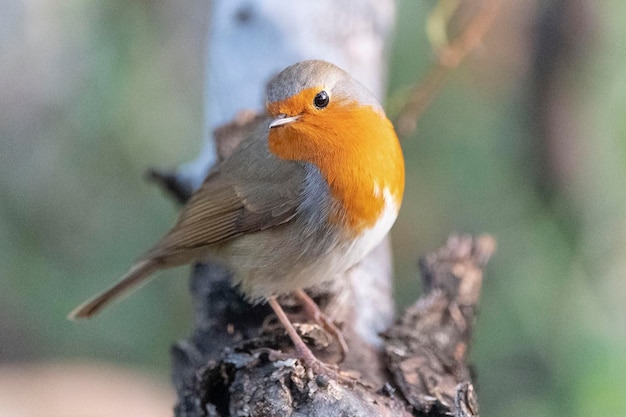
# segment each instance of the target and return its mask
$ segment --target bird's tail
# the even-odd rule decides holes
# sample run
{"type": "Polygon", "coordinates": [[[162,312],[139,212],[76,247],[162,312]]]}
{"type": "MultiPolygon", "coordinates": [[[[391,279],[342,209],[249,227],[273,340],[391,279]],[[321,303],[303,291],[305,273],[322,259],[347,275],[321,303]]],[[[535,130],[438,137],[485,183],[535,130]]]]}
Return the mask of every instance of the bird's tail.
{"type": "Polygon", "coordinates": [[[112,302],[127,294],[145,282],[156,270],[160,269],[158,261],[151,259],[147,259],[135,263],[124,277],[111,287],[83,303],[71,312],[67,317],[71,320],[89,318],[97,313],[102,309],[112,302]]]}

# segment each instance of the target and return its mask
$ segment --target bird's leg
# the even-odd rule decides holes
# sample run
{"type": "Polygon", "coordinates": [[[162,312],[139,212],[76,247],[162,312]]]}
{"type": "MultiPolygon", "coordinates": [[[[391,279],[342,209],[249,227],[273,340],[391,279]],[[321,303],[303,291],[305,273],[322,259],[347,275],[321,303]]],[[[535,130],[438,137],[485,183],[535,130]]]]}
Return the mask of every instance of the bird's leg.
{"type": "Polygon", "coordinates": [[[295,328],[278,302],[275,297],[270,297],[268,301],[278,319],[286,330],[295,347],[297,356],[310,368],[316,373],[320,373],[343,382],[351,383],[355,382],[349,378],[339,375],[339,373],[331,369],[325,364],[318,359],[317,359],[298,334],[295,328]]]}
{"type": "Polygon", "coordinates": [[[322,312],[317,304],[305,291],[300,289],[294,292],[295,296],[300,300],[303,306],[304,310],[308,317],[334,336],[338,342],[341,348],[341,359],[339,363],[343,362],[349,349],[342,332],[327,315],[322,312]]]}
{"type": "Polygon", "coordinates": [[[288,334],[294,344],[297,354],[303,361],[309,365],[313,364],[319,361],[307,346],[298,334],[295,328],[278,302],[275,297],[270,297],[268,301],[271,307],[288,334]]]}

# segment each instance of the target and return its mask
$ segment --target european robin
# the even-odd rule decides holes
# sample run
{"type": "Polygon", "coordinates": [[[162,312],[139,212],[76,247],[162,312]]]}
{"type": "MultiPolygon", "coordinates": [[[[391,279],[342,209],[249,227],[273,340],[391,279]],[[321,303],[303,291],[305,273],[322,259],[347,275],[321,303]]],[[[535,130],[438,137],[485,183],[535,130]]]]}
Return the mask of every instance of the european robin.
{"type": "Polygon", "coordinates": [[[236,148],[231,156],[213,168],[202,185],[192,196],[182,211],[174,227],[155,245],[133,264],[128,273],[115,285],[81,305],[70,314],[70,318],[89,318],[110,302],[150,277],[155,271],[198,261],[212,260],[224,264],[233,274],[234,283],[251,303],[268,301],[296,347],[296,354],[309,366],[319,369],[321,365],[299,336],[277,301],[277,296],[294,292],[311,309],[311,302],[302,289],[331,280],[357,263],[384,238],[395,221],[402,201],[404,186],[404,164],[402,152],[394,129],[377,100],[368,90],[343,70],[327,62],[311,59],[287,67],[269,82],[266,95],[267,123],[262,124],[236,148]]]}

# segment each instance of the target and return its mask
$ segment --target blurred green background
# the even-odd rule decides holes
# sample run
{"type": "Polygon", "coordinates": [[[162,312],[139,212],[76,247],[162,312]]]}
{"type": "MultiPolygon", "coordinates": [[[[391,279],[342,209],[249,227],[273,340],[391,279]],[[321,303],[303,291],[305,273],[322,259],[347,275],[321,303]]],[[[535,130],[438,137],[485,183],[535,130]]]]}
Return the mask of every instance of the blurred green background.
{"type": "MultiPolygon", "coordinates": [[[[477,371],[482,416],[620,415],[626,412],[626,258],[626,25],[626,3],[618,1],[506,1],[484,44],[449,79],[443,90],[420,120],[417,133],[402,140],[407,160],[407,197],[393,233],[399,307],[412,302],[418,295],[417,257],[440,246],[451,232],[492,233],[500,246],[487,271],[472,355],[477,371]]],[[[76,304],[122,274],[132,260],[160,236],[174,221],[178,207],[142,176],[148,167],[173,167],[192,159],[198,153],[202,131],[203,59],[208,7],[203,1],[123,1],[89,2],[71,1],[0,1],[0,362],[29,362],[78,359],[114,362],[154,372],[159,378],[168,379],[170,343],[188,335],[191,313],[184,268],[171,271],[87,325],[69,323],[64,317],[76,304]]],[[[409,90],[435,59],[424,28],[434,2],[401,0],[391,58],[387,107],[393,117],[409,90]]]]}

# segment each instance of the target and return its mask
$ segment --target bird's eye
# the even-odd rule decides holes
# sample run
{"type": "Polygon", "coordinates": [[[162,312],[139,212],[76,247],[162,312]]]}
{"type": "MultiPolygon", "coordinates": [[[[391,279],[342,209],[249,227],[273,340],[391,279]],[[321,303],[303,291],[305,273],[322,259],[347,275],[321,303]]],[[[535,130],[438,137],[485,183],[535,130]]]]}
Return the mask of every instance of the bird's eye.
{"type": "Polygon", "coordinates": [[[327,92],[322,90],[315,96],[314,100],[314,104],[316,108],[321,109],[325,108],[329,103],[329,96],[327,92]]]}

